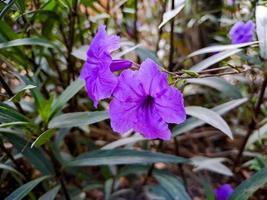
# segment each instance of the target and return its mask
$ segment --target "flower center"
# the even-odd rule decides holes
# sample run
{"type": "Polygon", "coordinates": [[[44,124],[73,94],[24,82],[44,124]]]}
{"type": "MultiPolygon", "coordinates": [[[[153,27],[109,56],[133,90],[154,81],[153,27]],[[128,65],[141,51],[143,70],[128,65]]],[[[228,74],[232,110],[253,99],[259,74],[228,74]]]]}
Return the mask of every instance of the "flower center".
{"type": "Polygon", "coordinates": [[[153,97],[149,95],[150,96],[146,96],[142,104],[143,107],[147,108],[151,108],[153,106],[154,102],[154,98],[153,97]]]}

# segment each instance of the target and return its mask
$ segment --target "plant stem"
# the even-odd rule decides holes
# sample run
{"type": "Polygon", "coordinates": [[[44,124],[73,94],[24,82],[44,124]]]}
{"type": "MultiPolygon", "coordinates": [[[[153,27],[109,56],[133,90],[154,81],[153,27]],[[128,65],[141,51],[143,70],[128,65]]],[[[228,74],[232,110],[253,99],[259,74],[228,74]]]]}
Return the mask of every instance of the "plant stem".
{"type": "Polygon", "coordinates": [[[138,0],[135,0],[134,3],[134,12],[135,10],[134,17],[134,25],[133,23],[134,27],[134,35],[135,39],[134,37],[136,43],[138,43],[139,40],[138,33],[137,25],[138,21],[138,0]]]}
{"type": "MultiPolygon", "coordinates": [[[[172,64],[173,66],[173,62],[174,46],[174,22],[175,22],[173,18],[170,25],[171,26],[170,37],[170,45],[169,60],[169,64],[168,68],[170,72],[171,71],[173,70],[172,64]]],[[[172,11],[174,8],[175,2],[176,1],[172,0],[171,5],[171,7],[172,11]]]]}
{"type": "Polygon", "coordinates": [[[13,156],[4,145],[2,140],[0,140],[0,148],[7,156],[14,164],[20,173],[24,175],[28,180],[30,180],[28,176],[28,173],[25,173],[25,171],[13,156]]]}
{"type": "Polygon", "coordinates": [[[248,127],[248,128],[245,139],[244,140],[240,148],[237,156],[235,159],[234,166],[233,164],[233,169],[236,169],[237,165],[239,165],[240,161],[246,146],[248,140],[250,136],[253,132],[256,127],[257,124],[256,119],[257,121],[257,116],[260,112],[260,107],[263,101],[264,97],[265,90],[267,85],[267,74],[265,71],[264,78],[264,79],[261,86],[259,95],[258,100],[253,110],[254,110],[253,112],[254,116],[251,121],[248,127]]]}
{"type": "MultiPolygon", "coordinates": [[[[144,180],[143,185],[146,185],[148,181],[149,177],[151,177],[153,172],[155,168],[155,164],[153,163],[148,170],[147,174],[144,180]]],[[[163,142],[161,139],[160,142],[158,146],[158,148],[161,152],[163,146],[163,142]]]]}
{"type": "MultiPolygon", "coordinates": [[[[188,192],[188,186],[186,177],[184,171],[183,166],[182,164],[178,164],[178,167],[183,181],[186,189],[188,192]]],[[[175,147],[175,151],[177,156],[181,155],[180,154],[179,146],[179,142],[176,136],[174,139],[175,147]]]]}

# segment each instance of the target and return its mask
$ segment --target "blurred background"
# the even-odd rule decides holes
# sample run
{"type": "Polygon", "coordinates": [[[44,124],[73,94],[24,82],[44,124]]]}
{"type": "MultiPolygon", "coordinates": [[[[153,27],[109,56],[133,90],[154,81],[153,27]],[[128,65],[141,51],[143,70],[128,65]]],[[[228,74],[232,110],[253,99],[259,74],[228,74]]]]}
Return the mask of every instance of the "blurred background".
{"type": "MultiPolygon", "coordinates": [[[[267,109],[266,94],[264,84],[265,69],[256,43],[224,48],[232,43],[229,32],[237,21],[255,21],[255,8],[259,1],[237,0],[103,0],[0,0],[0,176],[0,199],[121,199],[133,200],[150,199],[178,199],[185,200],[216,199],[214,190],[224,184],[230,184],[233,189],[258,172],[258,181],[247,183],[234,199],[266,200],[267,189],[261,186],[267,181],[266,172],[267,156],[266,140],[267,126],[266,121],[267,109]],[[112,131],[106,112],[109,100],[102,101],[96,110],[87,95],[86,90],[78,77],[86,56],[86,51],[100,24],[105,24],[107,32],[121,36],[121,48],[112,55],[116,58],[128,58],[139,64],[147,58],[151,58],[161,66],[170,72],[177,73],[178,77],[169,76],[169,81],[183,92],[186,107],[197,106],[197,110],[181,125],[171,125],[173,137],[170,141],[148,140],[133,132],[121,136],[112,131]],[[198,50],[208,46],[218,47],[206,52],[188,56],[198,50]],[[234,137],[232,141],[223,132],[229,127],[234,137]],[[224,122],[212,123],[217,117],[224,122]]],[[[253,40],[257,41],[256,32],[253,40]]]]}

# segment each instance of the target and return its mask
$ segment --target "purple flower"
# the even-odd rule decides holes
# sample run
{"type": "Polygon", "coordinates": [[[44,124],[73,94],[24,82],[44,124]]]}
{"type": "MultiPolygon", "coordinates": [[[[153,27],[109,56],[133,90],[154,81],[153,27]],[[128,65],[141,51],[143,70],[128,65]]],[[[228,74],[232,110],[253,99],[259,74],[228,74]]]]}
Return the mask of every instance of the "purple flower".
{"type": "Polygon", "coordinates": [[[216,200],[227,200],[233,192],[233,189],[230,184],[225,184],[223,185],[222,185],[216,189],[215,189],[214,193],[215,191],[216,200]]]}
{"type": "Polygon", "coordinates": [[[226,2],[228,6],[232,6],[234,4],[234,0],[227,0],[226,2]]]}
{"type": "Polygon", "coordinates": [[[250,42],[253,40],[254,28],[254,24],[251,20],[245,23],[241,21],[239,21],[231,28],[230,32],[230,36],[233,44],[236,44],[250,42]]]}
{"type": "Polygon", "coordinates": [[[161,72],[156,64],[150,59],[146,59],[141,65],[139,71],[126,70],[120,74],[118,85],[114,92],[114,97],[110,104],[109,110],[112,129],[121,134],[122,134],[132,129],[142,134],[145,138],[152,139],[161,138],[159,139],[167,140],[171,138],[171,134],[167,123],[182,123],[186,118],[183,100],[183,96],[179,90],[168,85],[167,74],[161,72]]]}
{"type": "Polygon", "coordinates": [[[87,59],[80,74],[80,78],[85,80],[88,96],[93,100],[95,108],[100,100],[107,98],[111,96],[118,83],[118,79],[112,72],[128,68],[132,65],[131,61],[125,60],[112,60],[111,52],[117,50],[120,46],[120,38],[115,35],[108,36],[105,30],[105,26],[101,25],[98,29],[98,31],[93,39],[89,48],[87,52],[87,59]]]}

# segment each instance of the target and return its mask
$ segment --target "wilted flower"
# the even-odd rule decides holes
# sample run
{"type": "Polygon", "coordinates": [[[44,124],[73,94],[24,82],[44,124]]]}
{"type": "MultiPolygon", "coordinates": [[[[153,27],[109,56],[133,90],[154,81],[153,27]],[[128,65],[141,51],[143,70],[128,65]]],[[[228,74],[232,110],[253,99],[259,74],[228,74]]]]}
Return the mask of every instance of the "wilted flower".
{"type": "Polygon", "coordinates": [[[167,123],[176,123],[178,124],[184,121],[186,117],[183,100],[183,96],[179,90],[168,85],[167,74],[161,72],[156,64],[150,59],[146,59],[141,65],[139,71],[126,70],[120,74],[118,85],[114,92],[114,97],[110,104],[109,110],[112,129],[121,134],[122,134],[132,129],[142,134],[145,138],[152,139],[161,138],[159,139],[167,140],[171,138],[171,134],[167,123]]]}
{"type": "Polygon", "coordinates": [[[254,28],[254,24],[251,20],[245,23],[241,21],[239,21],[231,28],[230,32],[230,36],[233,44],[243,43],[250,42],[253,40],[254,28]]]}
{"type": "Polygon", "coordinates": [[[95,108],[97,105],[99,100],[107,98],[111,96],[118,82],[117,77],[111,72],[124,69],[131,67],[131,62],[127,60],[112,60],[111,52],[117,50],[120,46],[120,38],[115,35],[108,36],[105,30],[105,26],[101,25],[98,30],[98,31],[93,39],[89,48],[87,52],[87,59],[80,74],[80,78],[85,80],[88,96],[93,100],[95,108]]]}
{"type": "Polygon", "coordinates": [[[233,189],[231,185],[229,184],[224,184],[222,185],[216,189],[215,189],[214,193],[215,191],[216,200],[228,200],[228,199],[233,192],[233,189]]]}
{"type": "Polygon", "coordinates": [[[257,6],[256,9],[256,29],[259,42],[260,46],[260,50],[261,56],[262,58],[267,59],[267,7],[263,6],[257,6]]]}

